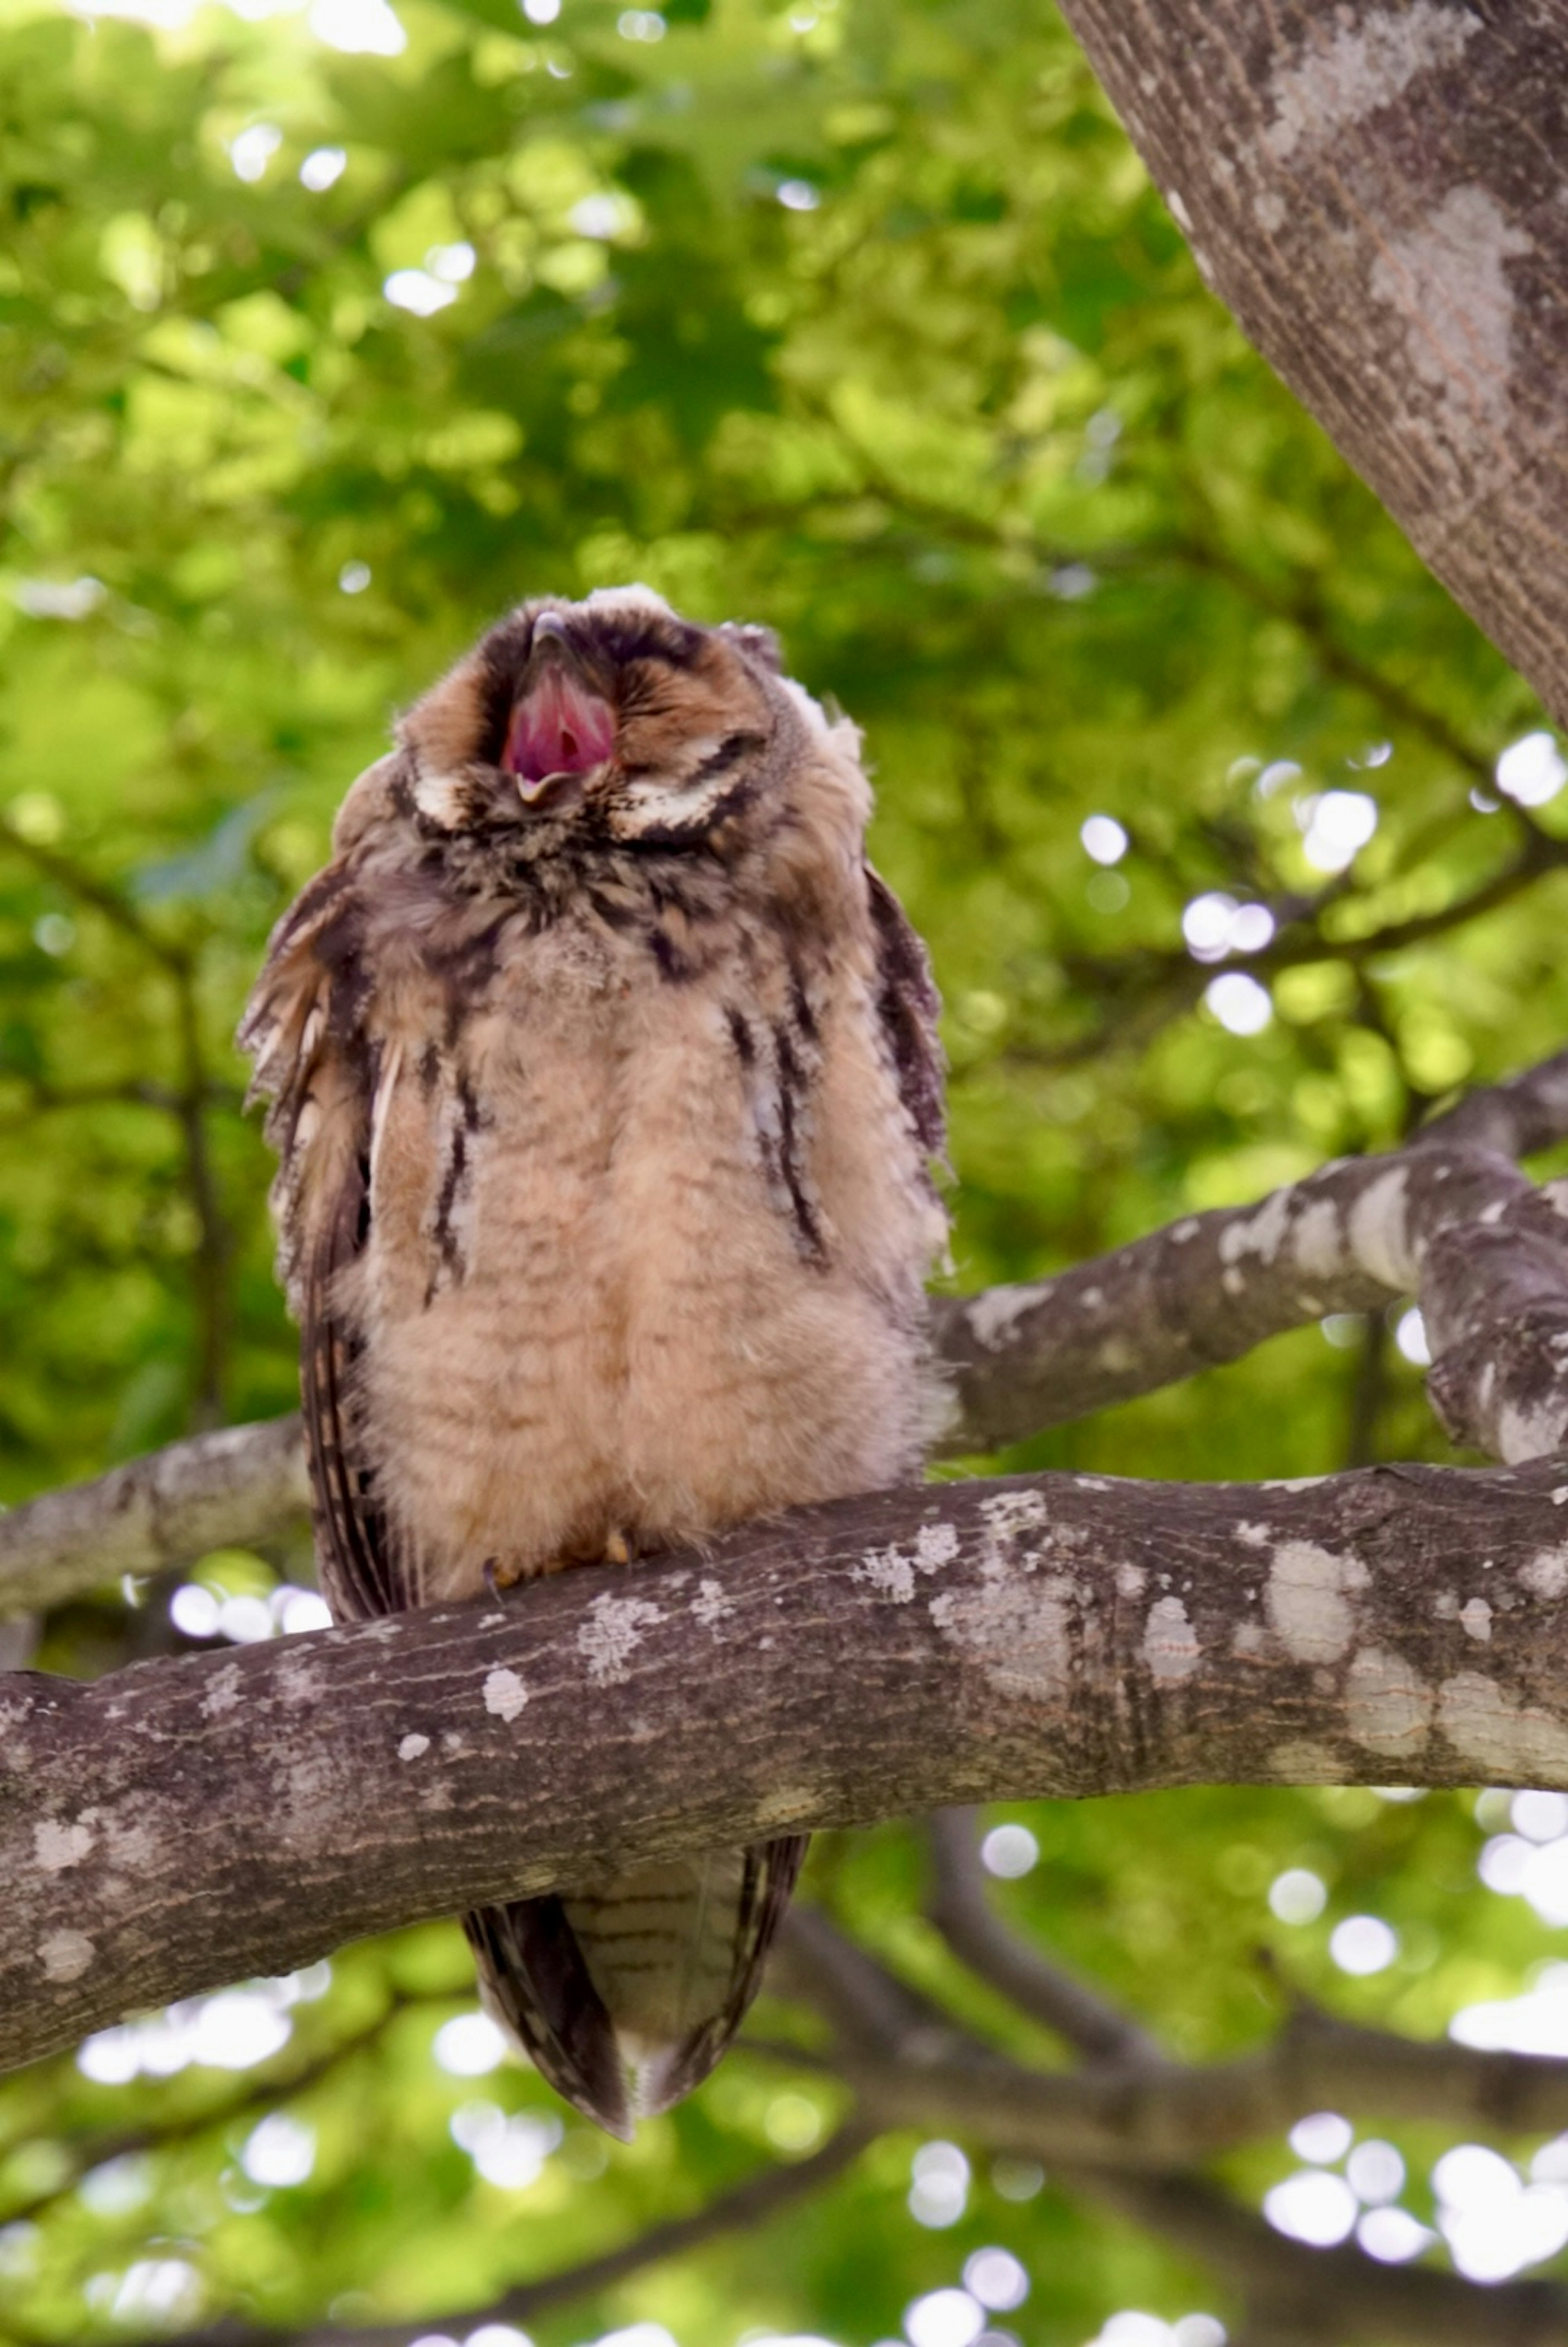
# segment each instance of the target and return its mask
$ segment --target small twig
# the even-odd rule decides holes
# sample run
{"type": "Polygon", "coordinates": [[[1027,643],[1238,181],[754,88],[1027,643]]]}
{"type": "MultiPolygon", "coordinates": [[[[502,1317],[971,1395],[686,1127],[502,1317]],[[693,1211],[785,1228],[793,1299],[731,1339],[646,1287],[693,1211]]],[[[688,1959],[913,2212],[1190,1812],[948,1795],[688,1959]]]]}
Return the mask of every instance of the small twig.
{"type": "Polygon", "coordinates": [[[1165,2060],[1157,2042],[1089,1987],[1044,1957],[1001,1922],[991,1903],[976,1840],[976,1811],[963,1807],[932,1813],[926,1824],[934,1867],[930,1917],[955,1955],[998,1993],[1091,2060],[1150,2064],[1165,2060]]]}

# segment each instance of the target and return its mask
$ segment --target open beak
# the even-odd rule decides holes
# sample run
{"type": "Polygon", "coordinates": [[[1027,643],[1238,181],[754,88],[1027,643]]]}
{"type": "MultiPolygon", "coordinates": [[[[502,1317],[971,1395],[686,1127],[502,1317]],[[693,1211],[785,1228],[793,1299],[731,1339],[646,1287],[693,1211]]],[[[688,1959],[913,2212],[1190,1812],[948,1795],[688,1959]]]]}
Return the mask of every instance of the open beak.
{"type": "Polygon", "coordinates": [[[561,618],[546,611],[535,622],[533,646],[522,692],[512,711],[503,764],[517,777],[519,793],[526,805],[538,805],[554,794],[556,787],[599,767],[614,754],[616,718],[610,703],[589,687],[561,618]]]}

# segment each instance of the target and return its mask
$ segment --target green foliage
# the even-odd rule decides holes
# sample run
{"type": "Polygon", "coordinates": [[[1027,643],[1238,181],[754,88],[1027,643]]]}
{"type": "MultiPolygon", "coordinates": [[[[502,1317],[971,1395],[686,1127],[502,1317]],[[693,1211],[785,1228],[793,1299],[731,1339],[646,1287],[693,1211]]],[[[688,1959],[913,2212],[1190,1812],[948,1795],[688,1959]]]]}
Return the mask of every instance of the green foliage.
{"type": "MultiPolygon", "coordinates": [[[[168,35],[14,4],[0,22],[0,1490],[14,1500],[206,1422],[290,1406],[294,1345],[270,1277],[264,1151],[242,1116],[231,1027],[271,918],[324,854],[332,807],[403,702],[512,600],[642,577],[697,616],[769,621],[800,677],[860,721],[880,782],[875,852],[931,941],[949,1008],[960,1284],[1028,1276],[1401,1133],[1428,1102],[1561,1043],[1563,815],[1499,799],[1492,764],[1533,721],[1528,699],[1219,311],[1057,18],[1017,0],[674,0],[660,19],[579,0],[540,26],[505,0],[408,0],[400,54],[341,54],[294,15],[203,14],[168,35]],[[1238,1034],[1201,999],[1214,975],[1183,944],[1183,908],[1216,891],[1269,910],[1270,1023],[1238,1034]],[[1308,860],[1316,794],[1371,796],[1379,826],[1346,874],[1308,860]],[[1102,868],[1079,835],[1095,813],[1125,827],[1126,856],[1102,868]]],[[[466,2082],[432,2063],[432,2031],[471,1998],[453,1932],[350,1952],[274,2065],[317,2148],[307,2183],[249,2178],[247,2082],[200,2065],[111,2086],[56,2063],[0,2089],[0,2228],[1,2340],[80,2342],[150,2327],[158,2262],[195,2273],[205,2305],[276,2324],[456,2313],[701,2201],[831,2124],[838,2090],[749,2053],[627,2150],[571,2128],[527,2187],[486,2183],[448,2125],[465,2104],[553,2117],[545,2091],[519,2070],[466,2082]]],[[[1356,2015],[1434,2034],[1461,2003],[1512,1993],[1551,1942],[1525,1903],[1481,1890],[1468,1803],[1198,1790],[1029,1811],[1043,1862],[1008,1898],[1018,1920],[1194,2057],[1268,2034],[1290,1983],[1356,2015]],[[1400,1934],[1394,1965],[1350,1982],[1327,1954],[1334,1921],[1369,1910],[1400,1934]],[[1277,1923],[1265,1894],[1293,1866],[1328,1888],[1320,1922],[1277,1923]]],[[[988,2241],[1014,2250],[1034,2287],[1008,2326],[1033,2347],[1081,2347],[1115,2307],[1216,2304],[1215,2285],[1054,2187],[983,2166],[952,2229],[922,2228],[905,2209],[914,2138],[883,2137],[810,2213],[635,2278],[539,2324],[547,2340],[646,2318],[697,2347],[769,2326],[867,2343],[988,2241]]],[[[1379,1328],[1302,1332],[1235,1368],[1022,1447],[1004,1462],[1223,1477],[1314,1472],[1362,1454],[1442,1456],[1411,1369],[1379,1328]]],[[[892,1829],[819,1849],[818,1892],[890,1960],[1027,2051],[1019,2024],[962,1976],[922,1922],[920,1844],[892,1829]]],[[[47,1624],[44,1662],[90,1670],[171,1641],[161,1593],[138,1613],[110,1594],[47,1624]]],[[[218,1595],[257,1597],[300,1561],[221,1558],[201,1576],[218,1595]]],[[[1253,2197],[1290,2163],[1266,2145],[1228,2168],[1253,2197]]]]}

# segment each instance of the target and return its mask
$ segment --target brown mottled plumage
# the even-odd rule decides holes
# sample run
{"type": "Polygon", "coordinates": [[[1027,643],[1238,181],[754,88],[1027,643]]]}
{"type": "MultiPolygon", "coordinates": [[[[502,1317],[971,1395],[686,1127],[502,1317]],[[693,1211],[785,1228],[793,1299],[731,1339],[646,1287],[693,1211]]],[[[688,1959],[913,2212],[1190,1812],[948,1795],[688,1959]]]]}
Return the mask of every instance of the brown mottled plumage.
{"type": "MultiPolygon", "coordinates": [[[[929,1168],[943,1139],[934,998],[921,946],[862,853],[870,800],[854,733],[782,676],[764,630],[687,624],[645,589],[529,603],[491,632],[401,724],[397,748],[353,784],[336,822],[333,859],[279,924],[240,1033],[271,1106],[280,1271],[300,1325],[321,1584],[340,1618],[466,1595],[577,1562],[647,1553],[780,1507],[891,1484],[918,1470],[929,1407],[921,1281],[946,1228],[929,1168]]],[[[796,1836],[708,1860],[643,1869],[574,1894],[491,1908],[466,1920],[487,2004],[562,2093],[617,2133],[705,2076],[743,2015],[805,1847],[796,1836]]]]}

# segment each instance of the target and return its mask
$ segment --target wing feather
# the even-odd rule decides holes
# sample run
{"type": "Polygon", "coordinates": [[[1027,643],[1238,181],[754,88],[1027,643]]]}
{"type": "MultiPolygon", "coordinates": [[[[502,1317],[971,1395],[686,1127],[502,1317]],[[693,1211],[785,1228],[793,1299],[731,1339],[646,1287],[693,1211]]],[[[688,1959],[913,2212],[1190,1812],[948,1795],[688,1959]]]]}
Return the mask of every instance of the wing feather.
{"type": "Polygon", "coordinates": [[[941,1004],[925,947],[891,890],[870,864],[864,866],[876,949],[877,1011],[904,1108],[915,1138],[928,1157],[945,1163],[946,1131],[944,1099],[945,1058],[937,1030],[941,1004]]]}
{"type": "Polygon", "coordinates": [[[279,1270],[301,1333],[301,1390],[313,1496],[316,1557],[322,1593],[339,1621],[401,1610],[415,1598],[375,1501],[362,1440],[354,1425],[354,1367],[361,1345],[343,1303],[342,1282],[371,1238],[370,1142],[375,1102],[377,1061],[361,1021],[366,986],[361,960],[355,860],[344,855],[313,879],[277,927],[238,1035],[254,1060],[251,1096],[270,1096],[265,1133],[280,1156],[271,1200],[279,1237],[279,1270]]]}

